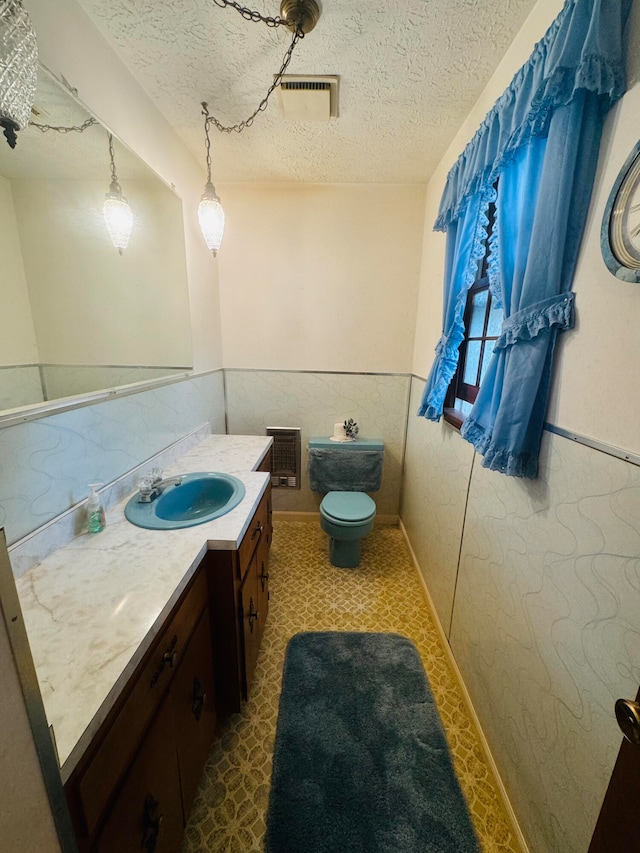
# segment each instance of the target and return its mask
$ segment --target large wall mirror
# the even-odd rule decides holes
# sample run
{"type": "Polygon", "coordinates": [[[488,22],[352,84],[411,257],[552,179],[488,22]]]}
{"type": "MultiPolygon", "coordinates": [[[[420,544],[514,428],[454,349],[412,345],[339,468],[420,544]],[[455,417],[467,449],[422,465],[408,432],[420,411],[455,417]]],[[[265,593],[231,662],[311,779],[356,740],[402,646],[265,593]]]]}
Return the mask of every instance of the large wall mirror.
{"type": "MultiPolygon", "coordinates": [[[[118,180],[133,212],[133,227],[129,245],[122,255],[112,244],[101,212],[111,178],[108,131],[97,121],[82,132],[42,131],[32,125],[19,133],[17,146],[13,151],[0,136],[0,395],[0,418],[45,411],[49,402],[190,371],[192,358],[182,207],[181,199],[129,149],[114,138],[114,151],[118,180]]],[[[44,69],[40,70],[32,121],[55,127],[80,127],[91,117],[85,108],[44,69]]]]}

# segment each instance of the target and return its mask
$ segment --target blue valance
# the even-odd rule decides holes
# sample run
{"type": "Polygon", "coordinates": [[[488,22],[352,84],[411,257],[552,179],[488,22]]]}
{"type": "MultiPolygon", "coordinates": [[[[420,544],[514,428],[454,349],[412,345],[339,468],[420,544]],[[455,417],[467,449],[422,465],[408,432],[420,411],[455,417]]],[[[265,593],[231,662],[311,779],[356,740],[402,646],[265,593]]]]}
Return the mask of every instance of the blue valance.
{"type": "Polygon", "coordinates": [[[464,199],[493,184],[498,173],[510,157],[533,137],[547,135],[551,116],[556,107],[570,103],[578,91],[588,91],[598,96],[604,114],[625,92],[624,44],[621,35],[633,0],[567,0],[563,8],[524,66],[518,71],[509,86],[495,104],[449,173],[434,229],[443,231],[459,216],[464,199]]]}

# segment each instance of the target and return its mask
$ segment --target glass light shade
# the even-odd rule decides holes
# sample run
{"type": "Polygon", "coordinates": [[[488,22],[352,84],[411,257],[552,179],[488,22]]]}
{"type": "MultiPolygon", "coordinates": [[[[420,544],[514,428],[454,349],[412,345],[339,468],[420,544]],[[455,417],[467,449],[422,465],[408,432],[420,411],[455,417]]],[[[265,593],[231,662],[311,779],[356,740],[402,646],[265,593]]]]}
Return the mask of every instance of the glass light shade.
{"type": "Polygon", "coordinates": [[[26,127],[29,121],[37,82],[37,46],[35,34],[28,15],[19,0],[0,0],[0,125],[9,144],[13,149],[16,144],[16,131],[26,127]]]}
{"type": "Polygon", "coordinates": [[[127,248],[131,234],[133,222],[133,215],[130,207],[126,199],[121,193],[110,192],[106,194],[103,209],[103,213],[106,225],[111,239],[114,246],[122,254],[123,250],[127,248]]]}
{"type": "Polygon", "coordinates": [[[215,257],[220,247],[223,237],[225,221],[225,215],[220,201],[211,182],[208,182],[203,193],[198,209],[198,216],[200,227],[208,248],[212,251],[215,257]]]}

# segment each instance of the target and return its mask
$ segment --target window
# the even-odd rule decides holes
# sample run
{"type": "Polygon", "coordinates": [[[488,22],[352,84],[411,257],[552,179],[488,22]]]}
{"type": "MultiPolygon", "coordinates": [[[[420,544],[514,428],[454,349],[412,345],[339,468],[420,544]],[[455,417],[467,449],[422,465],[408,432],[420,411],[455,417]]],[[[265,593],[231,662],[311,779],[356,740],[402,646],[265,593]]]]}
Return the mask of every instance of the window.
{"type": "Polygon", "coordinates": [[[487,214],[489,220],[484,255],[478,263],[478,277],[468,291],[464,315],[465,337],[459,348],[458,368],[450,384],[444,404],[444,419],[459,429],[467,414],[471,411],[490,360],[493,349],[492,343],[500,336],[503,318],[503,309],[494,305],[489,288],[488,269],[489,240],[495,223],[495,206],[492,202],[489,207],[487,214]]]}

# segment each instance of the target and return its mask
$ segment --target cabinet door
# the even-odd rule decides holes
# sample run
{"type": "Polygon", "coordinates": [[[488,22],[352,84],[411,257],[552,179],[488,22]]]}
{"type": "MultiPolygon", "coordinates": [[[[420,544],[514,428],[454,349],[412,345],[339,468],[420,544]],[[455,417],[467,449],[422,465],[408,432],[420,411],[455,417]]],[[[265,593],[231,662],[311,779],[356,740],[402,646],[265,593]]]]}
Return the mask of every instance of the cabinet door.
{"type": "Polygon", "coordinates": [[[258,655],[261,633],[261,625],[260,620],[262,616],[259,611],[259,587],[257,569],[257,553],[254,553],[243,583],[240,589],[240,618],[242,626],[244,670],[244,699],[248,698],[249,689],[253,676],[258,655]]]}
{"type": "Polygon", "coordinates": [[[66,786],[70,801],[77,801],[77,809],[82,811],[88,832],[93,834],[104,815],[115,790],[121,785],[126,770],[130,765],[150,724],[178,669],[192,633],[207,603],[208,593],[205,572],[199,572],[183,598],[176,607],[156,641],[123,691],[123,699],[105,726],[92,745],[89,762],[79,774],[77,780],[66,786]]]}
{"type": "Polygon", "coordinates": [[[196,793],[207,756],[214,738],[216,726],[215,688],[209,611],[207,609],[203,614],[183,658],[170,691],[174,707],[175,731],[185,824],[196,793]]]}
{"type": "Polygon", "coordinates": [[[257,548],[256,557],[256,568],[258,595],[258,608],[259,618],[257,624],[257,638],[258,646],[260,646],[268,613],[269,601],[269,542],[267,538],[263,538],[257,548]]]}
{"type": "Polygon", "coordinates": [[[147,853],[175,853],[180,849],[183,833],[183,818],[180,795],[180,786],[173,726],[174,722],[171,699],[167,698],[163,703],[126,777],[105,825],[93,849],[102,853],[124,853],[128,851],[143,851],[147,853]]]}

